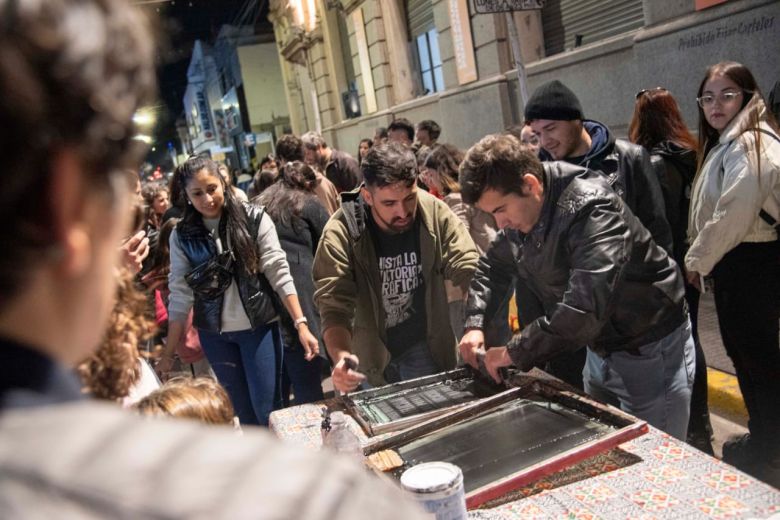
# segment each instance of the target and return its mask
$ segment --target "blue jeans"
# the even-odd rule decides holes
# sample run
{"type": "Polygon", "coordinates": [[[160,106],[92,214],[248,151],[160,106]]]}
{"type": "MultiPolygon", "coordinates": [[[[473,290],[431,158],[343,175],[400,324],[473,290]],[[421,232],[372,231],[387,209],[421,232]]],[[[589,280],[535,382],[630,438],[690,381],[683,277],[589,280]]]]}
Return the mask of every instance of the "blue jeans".
{"type": "Polygon", "coordinates": [[[203,350],[212,367],[220,384],[225,387],[231,399],[235,412],[242,424],[262,425],[267,426],[270,413],[275,409],[281,408],[281,379],[283,355],[280,332],[277,322],[252,330],[218,333],[200,330],[199,335],[203,350]]]}
{"type": "Polygon", "coordinates": [[[585,391],[592,396],[637,417],[679,439],[685,441],[690,410],[690,402],[695,369],[695,350],[690,321],[686,318],[685,323],[669,335],[655,342],[639,347],[635,353],[624,351],[612,352],[603,359],[588,348],[586,365],[583,372],[585,391]]]}
{"type": "Polygon", "coordinates": [[[397,358],[392,359],[384,371],[384,376],[387,383],[393,383],[425,376],[435,374],[441,371],[440,367],[437,365],[432,356],[426,342],[422,341],[412,346],[397,358]]]}

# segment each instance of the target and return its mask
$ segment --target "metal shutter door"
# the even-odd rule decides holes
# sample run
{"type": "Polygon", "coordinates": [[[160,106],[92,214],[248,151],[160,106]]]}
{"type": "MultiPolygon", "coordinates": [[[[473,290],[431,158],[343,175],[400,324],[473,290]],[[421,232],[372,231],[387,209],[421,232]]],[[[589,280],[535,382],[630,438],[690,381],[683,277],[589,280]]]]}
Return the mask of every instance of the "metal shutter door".
{"type": "Polygon", "coordinates": [[[583,36],[581,44],[585,45],[642,27],[644,23],[642,4],[642,0],[548,0],[542,11],[542,17],[546,55],[550,56],[575,47],[575,35],[579,34],[583,36]]]}
{"type": "Polygon", "coordinates": [[[406,5],[409,34],[412,41],[418,36],[435,27],[432,5],[432,0],[407,0],[406,5]]]}

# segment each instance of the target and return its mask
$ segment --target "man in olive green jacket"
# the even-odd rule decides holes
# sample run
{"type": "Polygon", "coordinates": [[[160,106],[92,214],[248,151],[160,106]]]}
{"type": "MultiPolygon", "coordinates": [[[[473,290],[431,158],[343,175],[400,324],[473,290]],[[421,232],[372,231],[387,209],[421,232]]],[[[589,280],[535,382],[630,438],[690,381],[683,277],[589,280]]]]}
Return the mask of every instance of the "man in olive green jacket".
{"type": "Polygon", "coordinates": [[[342,194],[342,206],[331,218],[324,231],[314,261],[315,300],[321,316],[324,342],[334,365],[332,376],[335,389],[344,392],[352,391],[365,381],[375,386],[455,368],[457,342],[449,322],[449,312],[444,280],[448,279],[465,290],[476,268],[479,255],[466,228],[444,203],[416,186],[416,160],[410,148],[396,142],[373,147],[361,165],[365,183],[357,190],[342,194]]]}

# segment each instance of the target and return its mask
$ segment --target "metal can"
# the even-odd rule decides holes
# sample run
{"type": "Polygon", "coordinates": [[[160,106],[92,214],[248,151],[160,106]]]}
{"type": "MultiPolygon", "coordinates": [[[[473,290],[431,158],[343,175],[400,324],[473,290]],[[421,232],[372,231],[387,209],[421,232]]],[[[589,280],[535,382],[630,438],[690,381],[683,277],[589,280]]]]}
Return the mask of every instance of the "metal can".
{"type": "Polygon", "coordinates": [[[445,462],[428,462],[411,467],[402,474],[400,481],[404,490],[423,506],[424,510],[437,520],[465,520],[467,516],[462,472],[458,466],[445,462]]]}

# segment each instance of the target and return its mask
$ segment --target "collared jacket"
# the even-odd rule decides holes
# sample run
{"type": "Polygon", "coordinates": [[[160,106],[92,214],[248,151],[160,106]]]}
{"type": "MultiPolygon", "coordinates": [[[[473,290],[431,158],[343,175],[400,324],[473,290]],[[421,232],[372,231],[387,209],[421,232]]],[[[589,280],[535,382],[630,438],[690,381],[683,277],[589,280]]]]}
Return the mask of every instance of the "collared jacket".
{"type": "Polygon", "coordinates": [[[514,230],[502,230],[490,251],[481,258],[470,288],[467,310],[466,327],[482,328],[487,306],[503,294],[513,275],[521,277],[543,307],[544,315],[536,319],[510,341],[509,352],[515,364],[524,371],[564,351],[572,351],[586,345],[602,357],[619,350],[632,350],[667,336],[683,323],[686,317],[682,276],[675,263],[661,247],[657,246],[650,234],[600,174],[562,162],[544,163],[544,198],[539,220],[527,235],[514,230]]]}
{"type": "MultiPolygon", "coordinates": [[[[341,209],[333,215],[326,226],[314,260],[315,301],[320,313],[323,331],[335,326],[347,328],[352,334],[352,350],[360,359],[360,370],[367,375],[369,383],[375,386],[384,384],[383,372],[390,360],[390,354],[386,346],[385,312],[381,301],[381,284],[377,253],[366,222],[368,208],[358,190],[342,193],[341,209]]],[[[420,221],[420,251],[423,269],[427,323],[427,343],[434,359],[442,370],[455,368],[457,343],[449,322],[449,312],[444,280],[447,279],[458,285],[467,285],[476,267],[478,253],[465,227],[445,204],[426,192],[418,191],[417,217],[420,221]]]]}
{"type": "Polygon", "coordinates": [[[780,145],[775,132],[766,122],[766,107],[760,95],[755,93],[753,98],[722,132],[718,142],[708,153],[703,164],[694,181],[688,230],[688,237],[691,244],[685,258],[686,269],[708,275],[724,255],[742,242],[769,242],[778,238],[774,229],[758,215],[762,208],[777,220],[780,220],[780,145]],[[759,128],[769,133],[760,132],[760,161],[756,153],[756,141],[750,118],[751,112],[757,112],[760,120],[759,128]]]}
{"type": "MultiPolygon", "coordinates": [[[[566,162],[602,173],[616,193],[623,199],[634,214],[649,231],[656,243],[670,253],[673,249],[672,233],[665,215],[664,199],[658,177],[652,165],[650,155],[643,147],[621,139],[616,139],[607,126],[597,121],[587,120],[582,123],[592,140],[591,148],[583,157],[565,158],[566,162]]],[[[544,162],[553,160],[546,151],[540,150],[540,157],[544,162]]]]}

